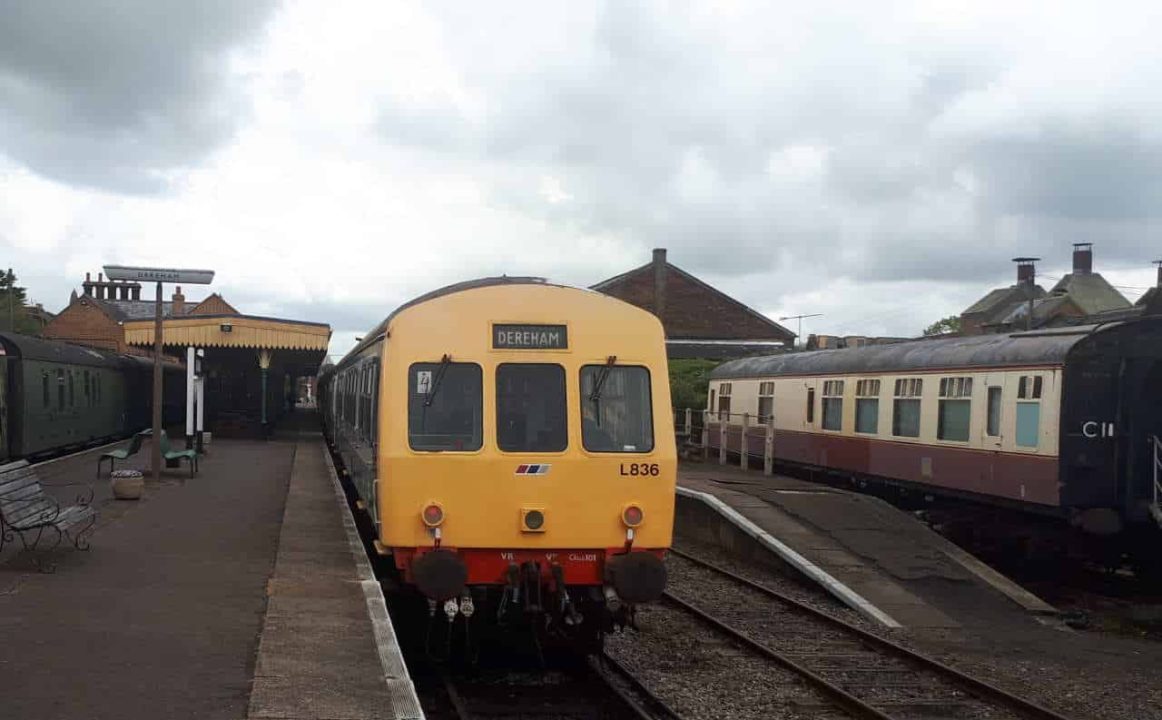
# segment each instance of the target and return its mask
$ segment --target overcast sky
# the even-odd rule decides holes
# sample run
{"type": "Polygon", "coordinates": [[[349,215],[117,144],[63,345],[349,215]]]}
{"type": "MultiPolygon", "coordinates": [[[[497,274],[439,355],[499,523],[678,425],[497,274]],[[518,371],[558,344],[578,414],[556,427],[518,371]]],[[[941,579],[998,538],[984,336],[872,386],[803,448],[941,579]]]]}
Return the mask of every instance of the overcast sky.
{"type": "Polygon", "coordinates": [[[670,261],[770,316],[823,312],[803,332],[912,335],[937,318],[958,312],[993,286],[1013,282],[1012,256],[1037,255],[1046,284],[1069,271],[1071,242],[1095,242],[1095,267],[1134,300],[1155,278],[1150,262],[1162,256],[1162,50],[1159,3],[917,2],[523,3],[176,0],[0,0],[0,264],[14,267],[34,300],[59,311],[85,274],[107,263],[205,267],[218,271],[214,288],[244,312],[330,322],[337,354],[402,301],[442,284],[492,274],[532,274],[586,286],[648,261],[651,247],[668,247],[670,261]]]}

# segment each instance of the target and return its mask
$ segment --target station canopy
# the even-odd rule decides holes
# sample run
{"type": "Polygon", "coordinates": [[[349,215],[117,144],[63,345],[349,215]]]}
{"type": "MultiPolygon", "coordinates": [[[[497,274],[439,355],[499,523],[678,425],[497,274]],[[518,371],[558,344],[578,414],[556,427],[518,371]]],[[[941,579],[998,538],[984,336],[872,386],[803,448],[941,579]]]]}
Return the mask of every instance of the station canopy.
{"type": "MultiPolygon", "coordinates": [[[[290,351],[301,353],[305,356],[317,356],[320,364],[325,354],[332,334],[328,324],[236,314],[223,314],[167,318],[163,320],[163,346],[170,347],[226,348],[257,350],[290,351]]],[[[150,346],[154,345],[154,319],[128,321],[124,323],[126,342],[131,345],[150,346]]]]}

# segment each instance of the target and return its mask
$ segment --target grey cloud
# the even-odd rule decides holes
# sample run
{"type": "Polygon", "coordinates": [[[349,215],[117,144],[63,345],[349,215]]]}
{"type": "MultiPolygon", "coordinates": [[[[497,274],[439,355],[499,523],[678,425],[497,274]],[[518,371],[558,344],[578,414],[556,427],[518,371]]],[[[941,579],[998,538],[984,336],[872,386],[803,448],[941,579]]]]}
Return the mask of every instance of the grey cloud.
{"type": "Polygon", "coordinates": [[[246,113],[246,103],[226,77],[227,52],[254,36],[272,12],[273,0],[187,2],[183,0],[35,0],[0,0],[0,151],[45,176],[75,184],[131,192],[149,192],[164,188],[164,172],[191,164],[227,138],[246,113]]]}

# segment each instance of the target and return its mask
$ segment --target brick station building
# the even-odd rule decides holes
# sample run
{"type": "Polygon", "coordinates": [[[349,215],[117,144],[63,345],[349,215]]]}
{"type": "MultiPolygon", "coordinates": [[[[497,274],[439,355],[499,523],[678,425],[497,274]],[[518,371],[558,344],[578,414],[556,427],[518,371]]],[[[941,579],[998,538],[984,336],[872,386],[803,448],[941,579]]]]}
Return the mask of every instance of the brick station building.
{"type": "Polygon", "coordinates": [[[654,313],[662,322],[667,338],[667,354],[672,359],[695,358],[724,359],[776,353],[790,348],[796,337],[794,333],[762,314],[729,296],[667,261],[666,248],[654,249],[651,262],[591,286],[593,290],[618,298],[654,313]]]}
{"type": "MultiPolygon", "coordinates": [[[[204,428],[218,435],[257,436],[293,408],[300,377],[313,377],[324,360],[332,329],[326,324],[242,314],[216,292],[199,301],[187,301],[179,285],[168,300],[163,300],[163,353],[185,364],[192,348],[201,356],[204,428]]],[[[45,326],[43,337],[125,353],[151,357],[154,344],[155,298],[142,299],[140,283],[108,281],[99,273],[96,281],[87,273],[80,296],[74,291],[67,306],[45,326]]]]}

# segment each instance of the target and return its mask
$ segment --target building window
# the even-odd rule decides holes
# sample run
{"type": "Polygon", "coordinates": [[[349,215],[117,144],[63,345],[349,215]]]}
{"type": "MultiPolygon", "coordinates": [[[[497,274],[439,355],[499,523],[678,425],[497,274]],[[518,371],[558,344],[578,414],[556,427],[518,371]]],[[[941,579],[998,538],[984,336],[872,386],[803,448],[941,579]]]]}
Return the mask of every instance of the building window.
{"type": "Polygon", "coordinates": [[[442,362],[416,363],[410,366],[408,376],[408,426],[410,447],[415,450],[436,451],[474,451],[482,447],[482,367],[473,363],[452,363],[446,359],[442,362]]]}
{"type": "Polygon", "coordinates": [[[840,380],[833,380],[823,382],[822,403],[822,428],[826,430],[841,430],[842,424],[844,381],[840,380]]]}
{"type": "Polygon", "coordinates": [[[599,365],[588,365],[581,368],[582,437],[584,449],[594,452],[618,452],[645,453],[653,450],[652,404],[649,371],[642,367],[599,365]]]}
{"type": "Polygon", "coordinates": [[[856,389],[856,408],[855,429],[856,433],[874,434],[878,433],[878,406],[881,380],[877,379],[857,380],[856,389]]]}
{"type": "Polygon", "coordinates": [[[937,438],[941,440],[967,442],[969,438],[971,411],[972,377],[947,377],[940,380],[937,438]]]}
{"type": "Polygon", "coordinates": [[[773,420],[773,409],[774,381],[768,381],[766,382],[760,382],[759,389],[758,412],[758,422],[764,425],[773,420]]]}
{"type": "Polygon", "coordinates": [[[729,422],[731,406],[731,401],[732,383],[725,382],[720,384],[719,388],[718,409],[718,418],[720,422],[729,422]]]}
{"type": "Polygon", "coordinates": [[[508,364],[498,365],[496,374],[497,442],[500,450],[507,452],[561,452],[567,448],[567,424],[565,374],[563,367],[556,364],[508,364]]]}
{"type": "Polygon", "coordinates": [[[1002,387],[998,386],[989,386],[987,397],[987,411],[986,432],[987,436],[996,437],[1000,436],[1002,391],[1002,387]]]}
{"type": "Polygon", "coordinates": [[[922,382],[922,378],[900,378],[895,381],[894,387],[892,435],[898,437],[919,437],[920,431],[922,382]]]}

